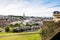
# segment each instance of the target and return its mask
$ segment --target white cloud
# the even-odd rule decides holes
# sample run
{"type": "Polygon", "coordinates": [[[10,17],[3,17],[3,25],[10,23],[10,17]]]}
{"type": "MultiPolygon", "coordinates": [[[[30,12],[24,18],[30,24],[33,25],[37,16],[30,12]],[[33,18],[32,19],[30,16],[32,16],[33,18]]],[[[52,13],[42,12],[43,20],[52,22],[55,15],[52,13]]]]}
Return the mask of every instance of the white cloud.
{"type": "MultiPolygon", "coordinates": [[[[14,0],[12,0],[12,2],[10,1],[9,2],[7,1],[3,3],[2,5],[0,5],[0,15],[23,15],[23,12],[25,12],[26,16],[52,16],[52,14],[54,10],[59,10],[60,9],[60,7],[59,8],[58,7],[55,7],[55,8],[48,8],[50,6],[56,5],[53,3],[48,4],[48,6],[46,5],[39,4],[34,2],[34,3],[28,2],[27,1],[24,1],[24,0],[22,1],[22,0],[20,0],[19,2],[16,0],[15,1],[14,0]],[[50,5],[53,4],[53,5],[50,5]],[[13,1],[14,1],[14,2],[13,1]],[[16,2],[17,1],[17,2],[16,2]]],[[[1,3],[0,3],[1,4],[1,3]]]]}

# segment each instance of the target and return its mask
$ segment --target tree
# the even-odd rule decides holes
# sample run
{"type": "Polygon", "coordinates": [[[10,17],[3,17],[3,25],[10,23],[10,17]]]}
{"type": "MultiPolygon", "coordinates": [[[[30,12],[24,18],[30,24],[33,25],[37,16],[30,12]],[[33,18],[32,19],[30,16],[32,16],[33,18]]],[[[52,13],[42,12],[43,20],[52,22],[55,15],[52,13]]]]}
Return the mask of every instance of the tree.
{"type": "Polygon", "coordinates": [[[19,24],[17,23],[13,25],[15,26],[13,27],[19,27],[19,24]]]}
{"type": "Polygon", "coordinates": [[[9,27],[6,27],[5,30],[5,32],[9,32],[10,31],[9,27]]]}
{"type": "Polygon", "coordinates": [[[36,26],[40,24],[36,23],[32,24],[35,25],[36,25],[36,26]]]}
{"type": "Polygon", "coordinates": [[[26,26],[30,26],[31,28],[32,25],[27,23],[26,26]]]}
{"type": "Polygon", "coordinates": [[[3,19],[7,21],[8,19],[9,18],[5,18],[3,19]]]}
{"type": "Polygon", "coordinates": [[[19,26],[21,27],[24,26],[23,22],[22,24],[21,22],[19,26]]]}
{"type": "Polygon", "coordinates": [[[10,27],[14,27],[14,25],[12,24],[10,24],[10,27]]]}

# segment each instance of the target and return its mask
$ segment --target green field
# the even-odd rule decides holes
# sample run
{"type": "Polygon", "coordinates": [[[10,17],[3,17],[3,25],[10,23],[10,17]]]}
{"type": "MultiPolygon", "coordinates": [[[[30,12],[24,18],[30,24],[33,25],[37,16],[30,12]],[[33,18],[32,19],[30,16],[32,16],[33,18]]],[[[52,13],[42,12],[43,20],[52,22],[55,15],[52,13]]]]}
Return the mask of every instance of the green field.
{"type": "Polygon", "coordinates": [[[41,40],[41,35],[40,34],[35,32],[37,34],[34,34],[34,32],[24,32],[22,33],[0,33],[0,40],[41,40]]]}

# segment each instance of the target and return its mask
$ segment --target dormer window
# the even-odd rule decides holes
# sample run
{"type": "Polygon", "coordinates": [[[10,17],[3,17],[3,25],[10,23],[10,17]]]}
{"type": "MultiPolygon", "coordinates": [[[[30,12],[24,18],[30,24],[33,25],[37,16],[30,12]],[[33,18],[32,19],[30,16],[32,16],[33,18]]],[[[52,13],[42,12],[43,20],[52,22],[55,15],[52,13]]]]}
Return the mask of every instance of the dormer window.
{"type": "Polygon", "coordinates": [[[55,14],[59,14],[60,12],[56,11],[52,12],[55,14]]]}

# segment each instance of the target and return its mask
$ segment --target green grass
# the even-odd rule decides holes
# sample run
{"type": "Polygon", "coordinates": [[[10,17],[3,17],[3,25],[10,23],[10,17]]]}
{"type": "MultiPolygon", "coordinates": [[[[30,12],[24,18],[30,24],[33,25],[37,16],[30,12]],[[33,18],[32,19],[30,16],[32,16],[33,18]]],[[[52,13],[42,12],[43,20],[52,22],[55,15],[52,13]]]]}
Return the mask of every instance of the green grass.
{"type": "Polygon", "coordinates": [[[12,36],[8,36],[7,38],[7,36],[3,38],[4,37],[0,38],[0,40],[40,40],[41,39],[39,35],[40,34],[33,34],[31,35],[22,35],[12,36]]]}
{"type": "Polygon", "coordinates": [[[36,33],[34,32],[24,32],[20,33],[0,33],[0,40],[41,40],[41,35],[40,34],[28,34],[30,33],[36,33]],[[18,34],[27,34],[29,35],[16,35],[18,34]]]}

